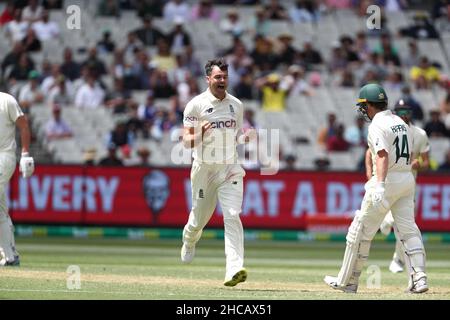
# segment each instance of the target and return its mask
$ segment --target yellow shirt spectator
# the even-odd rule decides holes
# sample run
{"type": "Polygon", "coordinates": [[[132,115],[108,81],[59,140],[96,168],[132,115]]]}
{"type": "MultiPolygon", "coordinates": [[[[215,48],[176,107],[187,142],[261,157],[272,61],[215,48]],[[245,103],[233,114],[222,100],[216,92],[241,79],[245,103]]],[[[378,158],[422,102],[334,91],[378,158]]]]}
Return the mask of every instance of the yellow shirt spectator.
{"type": "Polygon", "coordinates": [[[285,109],[285,105],[286,91],[285,91],[281,89],[272,89],[274,88],[268,86],[264,86],[262,89],[263,96],[262,101],[262,106],[264,111],[277,112],[282,111],[285,109]]]}
{"type": "Polygon", "coordinates": [[[415,81],[422,77],[423,77],[429,82],[439,81],[440,77],[440,74],[437,68],[431,65],[426,57],[422,57],[420,61],[419,66],[413,66],[410,71],[410,76],[413,81],[415,81]]]}

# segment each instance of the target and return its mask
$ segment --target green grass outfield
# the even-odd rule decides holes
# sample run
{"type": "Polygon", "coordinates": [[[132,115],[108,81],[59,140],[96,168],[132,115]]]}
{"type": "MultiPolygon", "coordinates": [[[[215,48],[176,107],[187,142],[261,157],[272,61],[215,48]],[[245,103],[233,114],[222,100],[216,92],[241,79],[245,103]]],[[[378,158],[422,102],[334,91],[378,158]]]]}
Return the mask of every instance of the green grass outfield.
{"type": "Polygon", "coordinates": [[[266,299],[277,299],[281,300],[304,299],[450,299],[450,243],[426,243],[427,262],[430,290],[427,294],[415,295],[402,293],[408,283],[405,273],[393,275],[387,269],[394,246],[393,242],[374,241],[368,263],[362,274],[359,293],[355,295],[334,291],[325,285],[322,280],[325,275],[336,275],[340,266],[345,242],[315,241],[290,241],[252,240],[246,241],[246,264],[249,274],[248,281],[233,288],[223,287],[225,257],[223,240],[213,239],[202,239],[198,244],[196,257],[192,265],[181,265],[180,260],[180,241],[171,239],[135,240],[113,238],[85,239],[58,237],[17,237],[17,246],[21,256],[21,267],[0,267],[0,299],[158,299],[186,300],[245,299],[251,300],[266,299]],[[67,267],[75,264],[81,269],[81,289],[67,289],[67,267]],[[381,272],[380,288],[368,288],[366,284],[369,275],[366,271],[379,267],[381,272]]]}

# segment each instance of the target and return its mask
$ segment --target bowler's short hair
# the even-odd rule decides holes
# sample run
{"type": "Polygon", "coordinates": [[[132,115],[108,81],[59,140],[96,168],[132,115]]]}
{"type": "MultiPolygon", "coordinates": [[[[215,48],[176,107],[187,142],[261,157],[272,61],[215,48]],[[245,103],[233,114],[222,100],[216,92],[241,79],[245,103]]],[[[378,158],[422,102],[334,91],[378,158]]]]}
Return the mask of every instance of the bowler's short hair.
{"type": "Polygon", "coordinates": [[[208,61],[205,66],[205,71],[207,76],[210,76],[212,71],[213,67],[216,66],[220,68],[220,70],[228,72],[228,65],[223,58],[216,58],[218,59],[213,59],[208,61]]]}

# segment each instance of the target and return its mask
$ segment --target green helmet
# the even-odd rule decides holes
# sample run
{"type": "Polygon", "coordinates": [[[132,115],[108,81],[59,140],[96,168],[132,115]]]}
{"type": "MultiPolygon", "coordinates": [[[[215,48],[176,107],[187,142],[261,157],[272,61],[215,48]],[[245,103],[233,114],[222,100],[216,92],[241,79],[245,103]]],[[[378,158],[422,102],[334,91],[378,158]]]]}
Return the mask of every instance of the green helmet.
{"type": "Polygon", "coordinates": [[[370,102],[386,102],[386,104],[388,100],[387,95],[385,91],[381,86],[377,84],[372,83],[364,86],[360,89],[359,94],[358,105],[359,103],[370,102]]]}
{"type": "Polygon", "coordinates": [[[371,121],[371,120],[367,113],[367,103],[370,102],[374,103],[383,102],[388,103],[388,99],[387,95],[385,91],[381,86],[377,84],[372,83],[364,86],[360,89],[359,94],[357,106],[359,107],[358,110],[367,121],[371,121]]]}

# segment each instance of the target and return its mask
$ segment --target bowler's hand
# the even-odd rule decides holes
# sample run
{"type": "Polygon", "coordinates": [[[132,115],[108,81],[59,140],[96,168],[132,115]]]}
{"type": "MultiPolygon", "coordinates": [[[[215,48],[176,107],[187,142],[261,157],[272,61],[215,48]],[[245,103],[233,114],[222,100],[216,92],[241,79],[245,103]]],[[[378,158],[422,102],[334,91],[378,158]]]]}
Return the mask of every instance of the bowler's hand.
{"type": "Polygon", "coordinates": [[[31,176],[33,173],[35,168],[34,165],[34,160],[31,156],[30,157],[28,152],[23,152],[25,153],[22,153],[19,165],[19,172],[21,172],[23,177],[23,178],[27,178],[31,176]]]}

